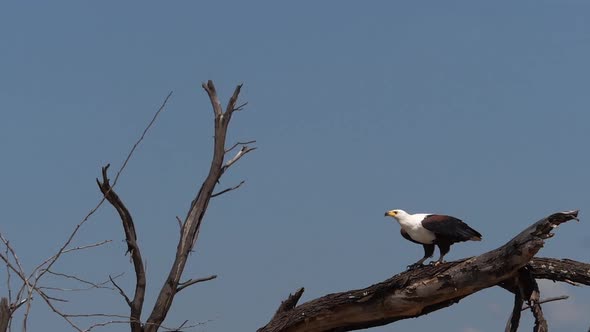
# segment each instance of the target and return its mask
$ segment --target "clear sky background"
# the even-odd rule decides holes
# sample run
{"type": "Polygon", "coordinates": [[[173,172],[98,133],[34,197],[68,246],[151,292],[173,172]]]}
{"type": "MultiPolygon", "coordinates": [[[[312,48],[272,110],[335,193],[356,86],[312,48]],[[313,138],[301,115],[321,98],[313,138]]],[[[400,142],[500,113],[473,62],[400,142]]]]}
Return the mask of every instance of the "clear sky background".
{"type": "MultiPolygon", "coordinates": [[[[382,215],[389,209],[444,213],[460,217],[484,235],[484,241],[453,246],[448,261],[478,254],[500,246],[528,225],[551,212],[580,208],[582,222],[563,224],[539,255],[590,261],[589,178],[590,104],[590,3],[583,1],[339,2],[120,2],[4,2],[0,6],[1,183],[0,231],[9,238],[28,270],[56,251],[69,233],[101,197],[94,179],[100,175],[100,166],[110,162],[115,170],[169,91],[175,91],[167,107],[123,173],[117,191],[133,213],[148,271],[148,291],[144,313],[147,317],[171,263],[179,232],[174,216],[184,216],[209,167],[212,147],[212,110],[200,83],[212,78],[225,102],[237,83],[245,83],[241,99],[250,104],[232,119],[229,142],[256,139],[259,149],[245,157],[223,177],[220,189],[247,180],[241,189],[211,201],[196,249],[184,274],[187,279],[217,274],[220,278],[179,293],[165,324],[174,327],[186,320],[203,323],[196,331],[253,331],[267,322],[285,296],[304,285],[303,302],[331,292],[365,287],[398,273],[422,256],[422,248],[400,238],[398,224],[382,215]]],[[[112,245],[64,257],[55,269],[99,282],[125,271],[120,283],[131,294],[134,279],[120,222],[112,207],[105,204],[80,231],[76,246],[112,238],[112,245]]],[[[470,332],[502,330],[514,300],[505,290],[494,288],[477,293],[451,307],[417,319],[403,321],[371,331],[437,330],[470,332]]],[[[570,294],[569,301],[544,305],[552,331],[582,330],[590,325],[590,291],[543,281],[544,296],[570,294]]],[[[69,313],[128,313],[116,291],[65,294],[73,301],[59,306],[69,313]]],[[[30,323],[32,331],[68,331],[67,325],[36,298],[30,323]]],[[[76,285],[48,277],[44,285],[76,285]]],[[[531,313],[524,314],[524,330],[532,328],[531,313]]],[[[127,331],[127,325],[109,326],[102,331],[127,331]]],[[[2,276],[0,295],[7,295],[2,276]]]]}

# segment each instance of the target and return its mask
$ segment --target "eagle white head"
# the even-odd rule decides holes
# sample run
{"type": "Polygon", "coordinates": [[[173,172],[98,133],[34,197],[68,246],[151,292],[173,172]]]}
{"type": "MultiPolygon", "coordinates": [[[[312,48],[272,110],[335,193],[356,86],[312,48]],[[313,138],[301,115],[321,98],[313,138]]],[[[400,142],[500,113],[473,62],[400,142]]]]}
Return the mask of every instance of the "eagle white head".
{"type": "Polygon", "coordinates": [[[411,216],[411,215],[406,212],[406,211],[399,209],[396,209],[388,211],[385,214],[385,216],[389,216],[399,220],[397,221],[406,219],[411,216]]]}

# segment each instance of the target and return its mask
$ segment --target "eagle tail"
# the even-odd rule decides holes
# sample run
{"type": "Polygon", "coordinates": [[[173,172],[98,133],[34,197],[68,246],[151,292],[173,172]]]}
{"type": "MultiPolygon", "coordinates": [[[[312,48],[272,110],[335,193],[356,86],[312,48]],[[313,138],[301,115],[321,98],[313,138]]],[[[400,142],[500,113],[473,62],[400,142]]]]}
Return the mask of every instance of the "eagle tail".
{"type": "Polygon", "coordinates": [[[477,241],[481,241],[482,239],[482,235],[478,232],[466,224],[464,224],[464,228],[462,229],[461,234],[464,238],[466,240],[477,241]]]}

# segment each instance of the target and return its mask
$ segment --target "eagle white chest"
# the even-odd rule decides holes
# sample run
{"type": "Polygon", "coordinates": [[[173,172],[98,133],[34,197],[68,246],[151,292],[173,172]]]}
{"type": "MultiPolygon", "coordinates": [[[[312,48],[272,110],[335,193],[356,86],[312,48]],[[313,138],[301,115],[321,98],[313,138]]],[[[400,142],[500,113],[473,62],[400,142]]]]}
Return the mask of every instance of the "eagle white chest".
{"type": "Polygon", "coordinates": [[[428,230],[422,226],[422,220],[429,214],[413,214],[415,215],[410,215],[405,218],[398,219],[399,224],[405,231],[413,240],[423,244],[432,244],[436,238],[434,233],[428,230]]]}

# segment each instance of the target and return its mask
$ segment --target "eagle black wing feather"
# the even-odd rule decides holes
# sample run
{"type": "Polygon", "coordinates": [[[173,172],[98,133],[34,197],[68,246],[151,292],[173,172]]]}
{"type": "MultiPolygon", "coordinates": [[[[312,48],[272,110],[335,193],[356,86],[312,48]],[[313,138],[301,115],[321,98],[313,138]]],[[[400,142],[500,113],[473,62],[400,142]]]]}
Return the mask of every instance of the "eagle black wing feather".
{"type": "Polygon", "coordinates": [[[459,242],[471,240],[477,241],[481,240],[482,235],[461,220],[452,216],[431,214],[425,217],[422,221],[422,226],[428,230],[432,231],[436,235],[440,237],[444,237],[453,242],[459,242]]]}

